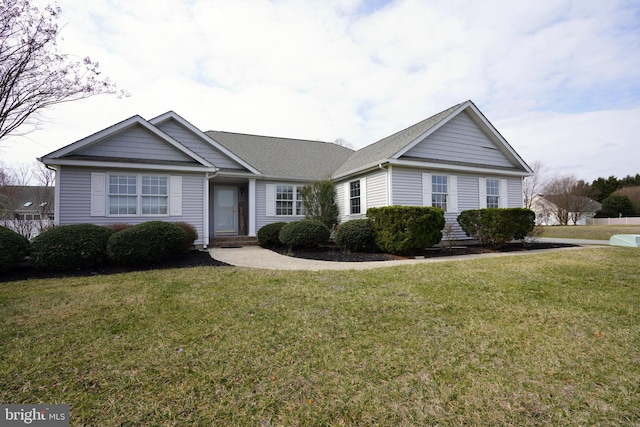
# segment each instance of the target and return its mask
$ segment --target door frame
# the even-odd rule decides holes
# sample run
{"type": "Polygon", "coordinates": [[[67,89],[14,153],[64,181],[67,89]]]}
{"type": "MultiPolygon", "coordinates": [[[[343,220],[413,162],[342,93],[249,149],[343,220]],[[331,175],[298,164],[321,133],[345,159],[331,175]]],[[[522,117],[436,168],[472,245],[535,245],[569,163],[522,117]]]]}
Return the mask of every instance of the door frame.
{"type": "Polygon", "coordinates": [[[238,235],[239,226],[238,221],[238,186],[230,185],[214,185],[213,192],[213,229],[214,235],[238,235]],[[218,202],[219,198],[218,196],[218,192],[220,189],[227,190],[233,190],[233,229],[218,230],[218,224],[216,219],[219,211],[218,202]]]}

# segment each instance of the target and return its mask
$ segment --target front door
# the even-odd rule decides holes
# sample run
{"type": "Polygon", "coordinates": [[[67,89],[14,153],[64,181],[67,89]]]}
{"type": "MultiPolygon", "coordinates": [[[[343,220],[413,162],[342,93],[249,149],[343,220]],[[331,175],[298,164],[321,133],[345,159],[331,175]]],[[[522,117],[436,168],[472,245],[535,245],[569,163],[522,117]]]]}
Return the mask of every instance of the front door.
{"type": "Polygon", "coordinates": [[[216,235],[223,234],[237,234],[238,230],[237,209],[238,202],[237,201],[238,196],[237,191],[237,187],[225,186],[214,186],[214,232],[216,235]]]}

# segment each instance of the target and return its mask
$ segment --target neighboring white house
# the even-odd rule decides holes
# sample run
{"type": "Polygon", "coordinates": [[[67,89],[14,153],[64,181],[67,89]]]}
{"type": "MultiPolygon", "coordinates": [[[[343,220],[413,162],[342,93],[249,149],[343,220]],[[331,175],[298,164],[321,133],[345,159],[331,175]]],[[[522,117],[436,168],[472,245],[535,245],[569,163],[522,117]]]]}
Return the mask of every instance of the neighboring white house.
{"type": "Polygon", "coordinates": [[[568,225],[585,225],[594,218],[596,212],[602,209],[602,205],[598,202],[583,196],[574,196],[569,200],[568,209],[563,213],[559,212],[563,210],[554,202],[554,196],[535,195],[532,200],[531,209],[536,213],[536,223],[539,225],[546,225],[548,226],[561,224],[558,218],[559,215],[565,215],[568,220],[568,225]]]}
{"type": "Polygon", "coordinates": [[[46,229],[53,225],[54,221],[55,200],[54,197],[54,188],[47,186],[5,186],[0,189],[0,225],[7,227],[23,235],[28,238],[32,238],[38,235],[41,231],[46,229]]]}
{"type": "Polygon", "coordinates": [[[105,224],[118,222],[137,223],[155,219],[187,222],[196,227],[200,238],[195,242],[208,247],[217,236],[254,236],[261,227],[272,222],[297,220],[304,217],[299,191],[306,184],[331,177],[335,183],[341,222],[364,217],[368,208],[393,205],[438,206],[445,210],[447,220],[456,227],[457,239],[466,237],[457,226],[456,217],[463,210],[487,207],[523,207],[522,179],[533,174],[530,168],[471,101],[465,101],[379,141],[355,151],[332,143],[214,131],[203,132],[172,111],[150,120],[135,116],[42,157],[40,161],[56,169],[56,224],[88,223],[105,224]]]}

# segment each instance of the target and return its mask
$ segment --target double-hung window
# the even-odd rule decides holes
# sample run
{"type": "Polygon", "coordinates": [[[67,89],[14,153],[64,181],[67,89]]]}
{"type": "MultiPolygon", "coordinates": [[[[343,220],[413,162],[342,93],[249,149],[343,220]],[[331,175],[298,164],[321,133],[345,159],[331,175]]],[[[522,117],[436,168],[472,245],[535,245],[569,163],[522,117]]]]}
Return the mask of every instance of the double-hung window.
{"type": "Polygon", "coordinates": [[[275,195],[275,214],[278,216],[286,216],[295,215],[299,216],[304,215],[303,203],[302,198],[300,193],[301,187],[293,185],[277,185],[275,195]]]}
{"type": "Polygon", "coordinates": [[[349,196],[350,208],[350,214],[361,214],[361,195],[360,180],[356,181],[352,181],[349,186],[350,192],[349,196]]]}
{"type": "Polygon", "coordinates": [[[168,215],[168,179],[166,176],[146,175],[127,175],[114,174],[109,175],[108,192],[108,209],[109,215],[168,215]]]}
{"type": "Polygon", "coordinates": [[[133,215],[137,214],[137,175],[109,175],[109,189],[108,193],[109,197],[109,215],[133,215]]]}
{"type": "Polygon", "coordinates": [[[432,175],[432,190],[431,194],[432,198],[432,206],[440,208],[446,212],[447,210],[448,183],[447,175],[432,175]]]}
{"type": "Polygon", "coordinates": [[[500,208],[500,183],[498,179],[486,179],[486,204],[487,208],[500,208]]]}
{"type": "Polygon", "coordinates": [[[142,183],[141,194],[141,209],[142,215],[167,215],[168,199],[168,185],[166,176],[143,176],[141,178],[142,183]]]}

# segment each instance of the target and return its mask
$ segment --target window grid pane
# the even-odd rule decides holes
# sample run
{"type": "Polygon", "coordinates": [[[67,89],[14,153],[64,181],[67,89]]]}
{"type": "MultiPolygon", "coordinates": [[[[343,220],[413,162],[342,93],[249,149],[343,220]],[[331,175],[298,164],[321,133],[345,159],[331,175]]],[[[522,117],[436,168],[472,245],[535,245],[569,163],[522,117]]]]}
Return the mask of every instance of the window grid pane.
{"type": "Polygon", "coordinates": [[[361,196],[360,187],[360,181],[354,181],[350,183],[350,214],[361,214],[361,203],[360,194],[361,196]]]}
{"type": "Polygon", "coordinates": [[[276,188],[276,215],[293,215],[293,186],[279,185],[276,188]]]}
{"type": "Polygon", "coordinates": [[[447,180],[447,176],[433,175],[432,178],[432,206],[440,208],[446,212],[447,210],[447,195],[448,191],[447,180]]]}
{"type": "Polygon", "coordinates": [[[499,183],[498,179],[486,179],[487,208],[499,208],[499,196],[500,192],[499,187],[499,183]]]}
{"type": "Polygon", "coordinates": [[[137,212],[137,177],[134,175],[109,175],[109,213],[113,215],[135,215],[137,212]]]}

